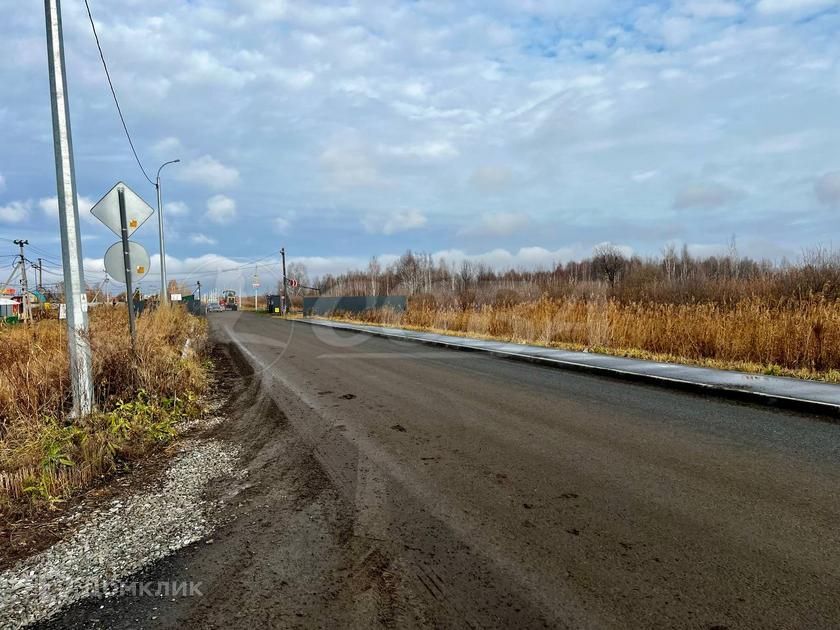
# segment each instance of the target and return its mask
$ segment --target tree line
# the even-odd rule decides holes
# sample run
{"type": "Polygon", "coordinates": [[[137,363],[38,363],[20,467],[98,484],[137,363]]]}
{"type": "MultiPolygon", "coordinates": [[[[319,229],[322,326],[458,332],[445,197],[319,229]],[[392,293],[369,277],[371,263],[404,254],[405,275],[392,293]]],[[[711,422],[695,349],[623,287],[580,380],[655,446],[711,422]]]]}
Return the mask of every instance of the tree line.
{"type": "Polygon", "coordinates": [[[628,256],[612,244],[600,245],[585,259],[557,264],[548,269],[495,269],[484,263],[467,260],[449,261],[421,252],[406,251],[400,258],[385,266],[374,256],[365,268],[335,275],[328,274],[310,281],[303,265],[290,266],[289,274],[308,286],[318,287],[321,295],[406,295],[412,297],[431,296],[439,303],[459,304],[465,307],[508,300],[518,301],[543,297],[609,297],[627,302],[639,301],[668,303],[705,302],[726,302],[749,297],[784,300],[823,298],[830,300],[840,300],[840,253],[826,248],[815,248],[804,252],[796,262],[759,260],[739,255],[734,240],[724,255],[693,256],[687,247],[666,246],[658,256],[628,256]]]}

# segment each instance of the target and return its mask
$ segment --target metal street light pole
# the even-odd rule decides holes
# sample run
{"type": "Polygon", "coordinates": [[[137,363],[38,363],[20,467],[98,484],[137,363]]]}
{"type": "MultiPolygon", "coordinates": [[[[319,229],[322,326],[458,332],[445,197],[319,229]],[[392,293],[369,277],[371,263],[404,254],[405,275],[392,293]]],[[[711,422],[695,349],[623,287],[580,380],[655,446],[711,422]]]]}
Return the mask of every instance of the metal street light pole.
{"type": "Polygon", "coordinates": [[[90,414],[93,404],[93,387],[91,353],[88,337],[88,319],[82,258],[77,196],[70,125],[60,5],[60,0],[45,0],[45,13],[46,27],[57,187],[68,336],[69,368],[73,397],[73,416],[78,417],[90,414]]]}
{"type": "Polygon", "coordinates": [[[165,244],[162,208],[161,188],[160,181],[160,174],[163,168],[168,165],[180,162],[180,158],[163,163],[159,168],[157,172],[155,187],[156,187],[159,231],[160,259],[160,275],[161,281],[160,304],[167,304],[169,300],[168,293],[165,254],[165,244]]]}

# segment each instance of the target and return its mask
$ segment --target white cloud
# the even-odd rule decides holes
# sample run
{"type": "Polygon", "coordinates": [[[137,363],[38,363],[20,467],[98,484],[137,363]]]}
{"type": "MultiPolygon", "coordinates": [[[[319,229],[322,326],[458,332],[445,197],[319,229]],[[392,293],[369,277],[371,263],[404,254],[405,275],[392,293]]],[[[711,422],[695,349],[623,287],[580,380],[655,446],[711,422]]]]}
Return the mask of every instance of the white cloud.
{"type": "Polygon", "coordinates": [[[31,201],[13,201],[4,206],[0,206],[0,222],[5,223],[10,223],[15,224],[20,223],[28,219],[30,210],[32,205],[31,201]]]}
{"type": "Polygon", "coordinates": [[[637,172],[632,175],[632,180],[638,183],[642,183],[650,180],[654,178],[659,174],[659,170],[650,170],[648,171],[643,171],[637,172]]]}
{"type": "Polygon", "coordinates": [[[815,11],[837,5],[836,0],[760,0],[756,6],[756,10],[760,13],[767,14],[772,14],[811,11],[815,11]]]}
{"type": "Polygon", "coordinates": [[[719,208],[738,200],[742,196],[741,192],[725,185],[711,182],[701,182],[688,185],[679,190],[672,205],[676,209],[706,209],[719,208]]]}
{"type": "Polygon", "coordinates": [[[283,19],[287,16],[288,8],[286,0],[237,0],[237,4],[241,6],[244,11],[244,15],[248,17],[253,17],[259,20],[266,21],[274,21],[283,19]]]}
{"type": "Polygon", "coordinates": [[[460,250],[451,249],[438,251],[433,254],[434,261],[444,260],[449,264],[459,264],[463,261],[467,261],[484,264],[496,270],[525,268],[530,269],[550,269],[559,263],[574,259],[578,255],[586,255],[574,247],[568,247],[551,250],[541,247],[534,246],[522,248],[515,252],[500,248],[477,254],[468,254],[460,250]]]}
{"type": "Polygon", "coordinates": [[[273,226],[276,233],[282,234],[286,233],[291,224],[289,220],[285,218],[281,217],[276,217],[273,221],[273,226]]]}
{"type": "Polygon", "coordinates": [[[448,141],[430,141],[415,144],[388,146],[384,146],[379,149],[383,155],[402,158],[412,158],[424,160],[433,160],[450,158],[458,156],[458,150],[448,141]]]}
{"type": "Polygon", "coordinates": [[[421,81],[410,81],[403,86],[401,91],[406,96],[416,99],[425,99],[428,94],[430,86],[426,83],[421,81]]]}
{"type": "Polygon", "coordinates": [[[156,155],[162,159],[176,159],[180,153],[184,150],[180,140],[176,137],[171,136],[162,139],[153,145],[152,150],[156,155]]]}
{"type": "MultiPolygon", "coordinates": [[[[90,198],[80,194],[77,199],[79,215],[81,219],[89,223],[98,223],[98,220],[89,212],[96,202],[90,198]]],[[[58,200],[56,196],[39,199],[38,205],[45,215],[56,218],[58,217],[58,200]]]]}
{"type": "Polygon", "coordinates": [[[237,169],[225,165],[209,155],[205,155],[199,158],[186,162],[177,169],[176,176],[179,180],[191,183],[204,185],[212,188],[220,189],[229,187],[239,183],[239,173],[237,169]]]}
{"type": "Polygon", "coordinates": [[[0,191],[4,190],[6,186],[6,180],[2,173],[0,173],[0,191]]]}
{"type": "Polygon", "coordinates": [[[487,193],[498,192],[508,187],[512,180],[512,174],[510,169],[504,166],[497,166],[490,165],[477,168],[470,177],[470,183],[481,191],[487,193]]]}
{"type": "Polygon", "coordinates": [[[55,197],[42,198],[39,202],[39,206],[44,213],[49,216],[57,216],[59,208],[58,205],[58,199],[54,196],[55,197]]]}
{"type": "Polygon", "coordinates": [[[174,77],[178,83],[184,84],[197,91],[207,90],[208,88],[226,92],[242,90],[257,79],[258,75],[255,71],[241,68],[233,62],[225,51],[220,51],[221,55],[217,55],[206,49],[194,49],[185,51],[180,61],[181,71],[174,77]],[[224,56],[224,62],[220,57],[224,56]]]}
{"type": "Polygon", "coordinates": [[[735,2],[727,0],[691,0],[683,6],[686,13],[701,18],[729,18],[739,16],[742,12],[742,8],[735,2]]]}
{"type": "Polygon", "coordinates": [[[426,216],[418,210],[399,210],[387,215],[375,214],[368,215],[364,218],[362,223],[367,231],[373,233],[380,233],[386,235],[390,235],[423,227],[427,222],[426,216]]]}
{"type": "Polygon", "coordinates": [[[523,230],[529,225],[529,217],[523,213],[496,213],[494,214],[485,214],[477,221],[467,225],[458,232],[462,235],[485,236],[490,237],[507,236],[523,230]]]}
{"type": "Polygon", "coordinates": [[[186,216],[189,212],[189,206],[185,203],[180,201],[164,202],[164,216],[186,216]]]}
{"type": "Polygon", "coordinates": [[[309,51],[314,51],[322,49],[325,45],[325,39],[313,33],[307,32],[295,31],[292,35],[292,39],[296,41],[301,47],[309,51]]]}
{"type": "Polygon", "coordinates": [[[694,22],[688,18],[680,17],[671,17],[663,20],[662,29],[662,34],[665,41],[669,46],[679,46],[688,40],[692,35],[694,31],[694,22]]]}
{"type": "Polygon", "coordinates": [[[381,184],[383,179],[376,165],[368,155],[363,145],[357,142],[345,143],[330,146],[320,154],[320,162],[329,175],[331,183],[340,187],[367,187],[381,184]]]}
{"type": "Polygon", "coordinates": [[[287,87],[296,90],[301,90],[311,85],[317,76],[314,73],[308,70],[298,68],[294,69],[286,68],[275,68],[270,71],[270,76],[287,87]]]}
{"type": "MultiPolygon", "coordinates": [[[[277,240],[277,208],[300,208],[308,219],[318,213],[326,230],[296,230],[297,250],[330,253],[346,238],[357,239],[359,257],[367,259],[365,230],[396,232],[417,219],[391,221],[380,210],[418,207],[429,226],[484,224],[482,213],[526,209],[532,220],[515,243],[547,244],[559,236],[571,242],[626,238],[643,253],[656,253],[664,240],[689,235],[702,244],[723,241],[734,231],[805,248],[832,228],[817,229],[818,220],[794,226],[784,220],[782,209],[804,213],[818,204],[816,176],[831,167],[832,149],[840,144],[840,126],[835,124],[838,47],[834,12],[806,15],[817,7],[837,6],[825,0],[670,0],[664,3],[624,3],[605,0],[503,0],[475,3],[242,0],[132,3],[135,19],[124,21],[116,3],[103,3],[97,13],[113,64],[129,73],[123,79],[140,90],[131,103],[131,132],[151,142],[137,148],[152,173],[162,161],[180,157],[186,162],[166,168],[165,197],[191,206],[189,218],[205,224],[182,229],[187,248],[191,230],[242,248],[238,253],[269,251],[277,240]],[[250,220],[238,222],[222,209],[223,231],[204,217],[206,199],[219,192],[234,197],[250,220]],[[702,212],[673,213],[672,203],[683,207],[727,207],[719,221],[702,221],[702,212]],[[686,177],[723,184],[727,191],[701,184],[679,190],[686,177]],[[751,193],[732,206],[719,205],[741,188],[751,193]],[[378,223],[361,221],[369,211],[378,223]]],[[[0,24],[0,55],[16,61],[0,65],[0,84],[16,86],[0,104],[0,129],[38,129],[38,68],[43,64],[40,27],[20,3],[10,3],[9,19],[0,24]]],[[[131,158],[114,138],[95,57],[79,60],[77,102],[92,141],[78,145],[77,161],[94,174],[131,158]]],[[[33,199],[29,215],[33,230],[53,226],[39,207],[39,199],[56,190],[42,179],[17,175],[36,172],[38,156],[28,147],[33,134],[12,133],[0,143],[0,163],[13,199],[33,199]]],[[[449,245],[451,236],[436,228],[411,231],[410,246],[430,252],[449,245]]],[[[66,18],[68,38],[80,38],[85,32],[78,12],[66,18]]],[[[140,173],[127,170],[125,176],[140,186],[140,173]]],[[[186,223],[173,206],[171,224],[186,223]]],[[[295,228],[304,221],[282,212],[295,228]]]]}
{"type": "Polygon", "coordinates": [[[192,233],[189,237],[191,243],[195,244],[204,245],[214,245],[217,243],[216,239],[210,237],[202,233],[192,233]]]}
{"type": "Polygon", "coordinates": [[[759,155],[783,154],[797,152],[802,150],[812,141],[812,134],[805,132],[798,132],[789,134],[775,135],[767,138],[756,145],[755,150],[759,155]]]}
{"type": "Polygon", "coordinates": [[[220,194],[212,197],[207,201],[207,211],[204,216],[209,220],[215,223],[222,224],[230,223],[235,218],[237,213],[236,208],[236,202],[231,198],[220,194]]]}
{"type": "Polygon", "coordinates": [[[836,207],[840,206],[840,171],[833,171],[820,176],[815,182],[815,193],[819,201],[826,206],[836,207]]]}

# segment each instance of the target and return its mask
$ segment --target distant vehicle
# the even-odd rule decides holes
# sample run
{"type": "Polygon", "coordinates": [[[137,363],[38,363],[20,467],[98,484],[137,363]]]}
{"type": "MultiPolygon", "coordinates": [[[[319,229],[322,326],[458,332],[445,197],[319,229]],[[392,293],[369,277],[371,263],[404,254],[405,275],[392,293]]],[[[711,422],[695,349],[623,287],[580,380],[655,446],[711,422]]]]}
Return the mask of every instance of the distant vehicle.
{"type": "Polygon", "coordinates": [[[221,306],[223,305],[213,302],[212,302],[208,304],[207,308],[207,312],[223,312],[225,309],[221,306]]]}
{"type": "Polygon", "coordinates": [[[236,292],[232,290],[223,290],[222,293],[222,299],[220,303],[224,308],[226,310],[238,311],[238,307],[236,301],[236,292]]]}

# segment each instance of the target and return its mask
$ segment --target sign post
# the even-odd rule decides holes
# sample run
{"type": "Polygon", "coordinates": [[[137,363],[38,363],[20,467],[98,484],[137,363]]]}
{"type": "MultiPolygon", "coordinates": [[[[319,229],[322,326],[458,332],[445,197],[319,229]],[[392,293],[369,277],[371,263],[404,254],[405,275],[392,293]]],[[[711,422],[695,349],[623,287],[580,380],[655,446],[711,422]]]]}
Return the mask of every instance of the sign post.
{"type": "Polygon", "coordinates": [[[148,272],[149,262],[148,254],[142,246],[129,240],[130,236],[154,213],[153,209],[138,195],[122,182],[118,182],[91,210],[91,213],[116,234],[121,240],[106,251],[105,264],[107,273],[115,279],[126,284],[126,294],[132,349],[136,354],[136,328],[134,303],[133,282],[141,280],[148,272]],[[131,266],[134,258],[135,265],[131,266]]]}
{"type": "Polygon", "coordinates": [[[129,319],[129,327],[131,338],[132,350],[136,355],[136,331],[134,305],[134,299],[132,287],[132,271],[128,235],[128,225],[125,200],[125,193],[123,188],[118,188],[118,198],[123,256],[123,261],[124,265],[127,303],[129,319]]]}

